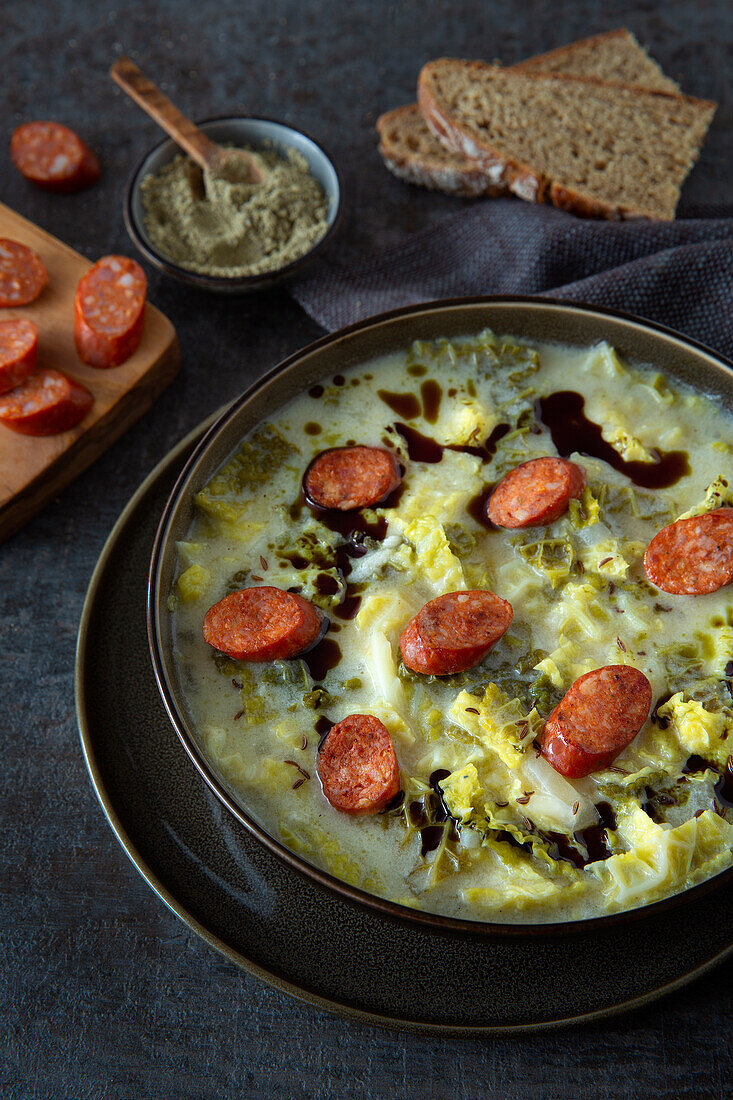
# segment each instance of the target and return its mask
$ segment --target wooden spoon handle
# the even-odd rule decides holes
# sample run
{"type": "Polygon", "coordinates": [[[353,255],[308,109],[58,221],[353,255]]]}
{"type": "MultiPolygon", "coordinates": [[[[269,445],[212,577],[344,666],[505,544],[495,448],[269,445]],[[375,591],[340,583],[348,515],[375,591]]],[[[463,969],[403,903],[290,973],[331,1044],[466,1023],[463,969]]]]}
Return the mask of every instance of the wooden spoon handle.
{"type": "Polygon", "coordinates": [[[163,128],[173,139],[201,168],[214,167],[220,154],[219,147],[195,126],[142,72],[129,58],[122,56],[110,68],[110,74],[119,86],[163,128]]]}

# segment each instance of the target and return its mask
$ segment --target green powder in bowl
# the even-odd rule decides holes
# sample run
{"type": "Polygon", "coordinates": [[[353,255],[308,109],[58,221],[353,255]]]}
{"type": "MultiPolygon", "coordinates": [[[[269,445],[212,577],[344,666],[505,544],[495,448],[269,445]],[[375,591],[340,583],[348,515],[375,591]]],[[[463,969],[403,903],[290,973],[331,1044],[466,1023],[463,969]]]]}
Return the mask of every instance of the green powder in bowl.
{"type": "Polygon", "coordinates": [[[247,148],[264,176],[259,184],[241,182],[227,164],[225,173],[216,175],[200,169],[190,158],[179,154],[158,173],[145,176],[140,185],[145,230],[153,247],[170,261],[187,270],[203,275],[219,277],[246,277],[279,270],[308,253],[328,230],[328,200],[319,182],[309,173],[307,159],[291,148],[282,156],[276,151],[247,148]]]}

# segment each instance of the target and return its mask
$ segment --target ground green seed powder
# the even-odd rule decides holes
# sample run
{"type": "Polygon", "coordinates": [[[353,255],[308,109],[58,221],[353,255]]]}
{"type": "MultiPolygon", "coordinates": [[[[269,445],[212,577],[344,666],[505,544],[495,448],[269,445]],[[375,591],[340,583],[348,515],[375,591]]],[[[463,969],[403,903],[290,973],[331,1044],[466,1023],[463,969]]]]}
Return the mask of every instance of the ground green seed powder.
{"type": "Polygon", "coordinates": [[[248,149],[264,177],[258,185],[240,181],[231,161],[220,175],[204,172],[189,158],[180,154],[157,174],[145,176],[141,184],[145,231],[154,247],[168,259],[190,271],[211,276],[232,277],[256,275],[280,269],[307,253],[327,231],[328,200],[321,186],[309,172],[306,159],[294,150],[288,150],[285,159],[275,151],[248,149]]]}

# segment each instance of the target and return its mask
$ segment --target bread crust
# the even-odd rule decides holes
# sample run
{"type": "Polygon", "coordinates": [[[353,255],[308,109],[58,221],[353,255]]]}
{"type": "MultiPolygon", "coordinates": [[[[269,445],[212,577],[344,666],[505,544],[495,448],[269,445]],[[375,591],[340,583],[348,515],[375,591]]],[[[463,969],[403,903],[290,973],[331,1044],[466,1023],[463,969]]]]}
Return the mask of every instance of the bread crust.
{"type": "MultiPolygon", "coordinates": [[[[659,75],[670,85],[669,92],[682,94],[678,84],[666,75],[656,61],[648,55],[646,50],[642,47],[634,35],[624,27],[579,39],[567,45],[533,56],[511,66],[513,72],[525,74],[537,71],[549,75],[548,70],[543,70],[542,65],[557,59],[568,58],[580,50],[586,50],[590,47],[597,47],[615,40],[629,39],[659,71],[659,75]]],[[[634,87],[644,87],[640,83],[634,87]]]]}
{"type": "MultiPolygon", "coordinates": [[[[425,121],[432,132],[449,147],[476,161],[483,167],[501,170],[501,179],[516,196],[537,203],[549,202],[561,209],[585,217],[619,220],[645,217],[640,212],[590,196],[552,180],[525,163],[500,152],[487,143],[479,143],[468,129],[444,110],[433,92],[432,81],[433,70],[449,59],[444,58],[428,63],[421,71],[418,82],[418,102],[425,121]]],[[[522,80],[569,83],[606,88],[615,88],[639,92],[639,87],[626,84],[605,82],[596,78],[526,71],[521,74],[522,80]]],[[[684,101],[699,108],[709,110],[713,114],[717,106],[714,102],[680,94],[641,88],[644,95],[651,95],[677,102],[684,101]]],[[[479,61],[463,62],[469,81],[472,75],[501,70],[499,66],[493,66],[479,61]]]]}
{"type": "Polygon", "coordinates": [[[551,61],[556,58],[567,56],[579,48],[583,48],[596,44],[626,37],[632,33],[623,27],[582,38],[563,46],[538,54],[512,65],[512,71],[523,73],[533,71],[536,64],[551,61]]]}
{"type": "MultiPolygon", "coordinates": [[[[620,204],[613,204],[603,203],[575,189],[566,187],[558,183],[553,183],[549,190],[549,201],[558,208],[588,219],[603,220],[645,220],[644,216],[620,204]]],[[[660,217],[656,220],[669,220],[660,217]]]]}

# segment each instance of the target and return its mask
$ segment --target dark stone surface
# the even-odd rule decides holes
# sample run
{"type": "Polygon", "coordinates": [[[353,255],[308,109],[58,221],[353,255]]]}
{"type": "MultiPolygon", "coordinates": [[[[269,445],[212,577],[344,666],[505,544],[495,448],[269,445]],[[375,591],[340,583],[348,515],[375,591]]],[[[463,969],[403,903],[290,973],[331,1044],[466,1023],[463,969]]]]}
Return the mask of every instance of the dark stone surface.
{"type": "MultiPolygon", "coordinates": [[[[2,938],[0,1091],[9,1097],[204,1097],[224,1095],[350,1097],[495,1096],[500,1097],[631,1096],[723,1097],[730,1094],[731,964],[670,998],[633,1016],[553,1036],[462,1042],[422,1039],[358,1025],[314,1011],[243,975],[197,939],[170,914],[128,863],[107,826],[87,778],[76,731],[72,679],[76,626],[93,564],[118,513],[141,479],[187,430],[280,358],[320,333],[282,290],[239,301],[213,298],[164,281],[149,269],[151,300],[176,323],[184,355],[181,375],[150,413],[38,518],[0,550],[0,602],[5,630],[0,660],[4,738],[4,790],[0,807],[2,938]]],[[[375,153],[372,125],[379,112],[411,98],[418,66],[431,55],[498,56],[507,62],[595,31],[628,24],[687,91],[721,101],[709,142],[684,192],[683,209],[732,202],[731,161],[733,114],[726,77],[733,69],[733,14],[729,1],[571,0],[501,4],[494,0],[276,2],[266,6],[232,0],[167,0],[153,4],[26,0],[1,7],[2,200],[90,257],[130,248],[119,211],[126,178],[143,151],[158,139],[154,125],[119,93],[106,76],[107,65],[124,49],[195,117],[240,111],[274,116],[310,131],[333,151],[347,180],[348,213],[338,248],[362,251],[392,242],[453,212],[456,201],[404,187],[385,173],[375,153]],[[14,124],[37,117],[54,117],[79,129],[104,161],[104,175],[96,189],[63,199],[34,190],[15,174],[3,150],[14,124]]]]}

